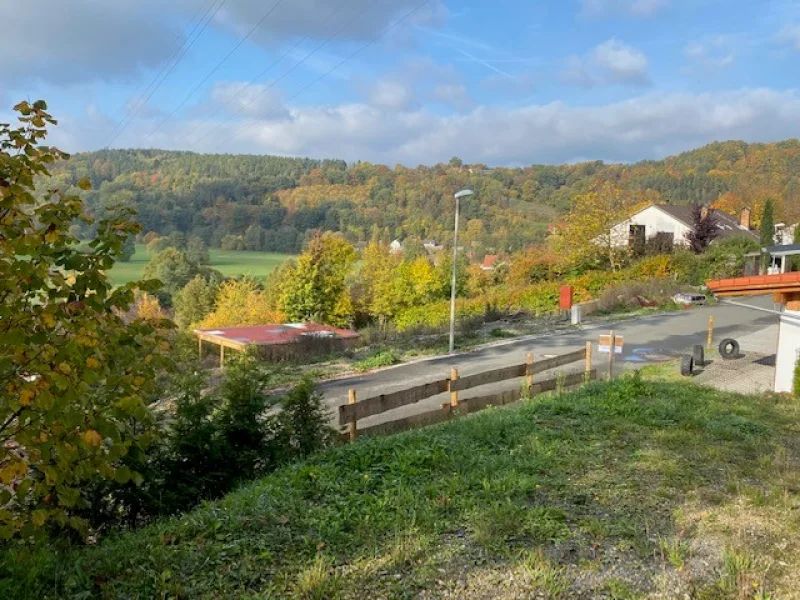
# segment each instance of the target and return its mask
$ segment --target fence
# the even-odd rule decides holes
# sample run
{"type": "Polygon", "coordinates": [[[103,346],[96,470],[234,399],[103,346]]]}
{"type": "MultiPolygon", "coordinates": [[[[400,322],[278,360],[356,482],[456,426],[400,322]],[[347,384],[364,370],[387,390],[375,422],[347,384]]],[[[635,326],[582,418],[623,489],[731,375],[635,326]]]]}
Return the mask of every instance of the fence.
{"type": "Polygon", "coordinates": [[[450,379],[443,379],[402,390],[358,401],[356,389],[349,389],[349,403],[339,407],[339,425],[348,429],[342,435],[343,439],[355,441],[359,435],[382,435],[446,421],[456,415],[476,412],[490,406],[504,405],[520,400],[523,394],[522,385],[517,389],[463,400],[459,399],[459,392],[478,387],[522,377],[526,377],[524,389],[528,396],[580,384],[597,378],[597,371],[592,368],[592,344],[587,342],[585,349],[539,361],[533,361],[533,355],[529,353],[525,363],[459,378],[458,369],[452,368],[450,379]],[[416,403],[443,393],[450,393],[450,401],[431,411],[375,425],[362,430],[358,430],[358,421],[416,403]],[[534,376],[578,361],[585,361],[585,371],[534,383],[534,376]]]}

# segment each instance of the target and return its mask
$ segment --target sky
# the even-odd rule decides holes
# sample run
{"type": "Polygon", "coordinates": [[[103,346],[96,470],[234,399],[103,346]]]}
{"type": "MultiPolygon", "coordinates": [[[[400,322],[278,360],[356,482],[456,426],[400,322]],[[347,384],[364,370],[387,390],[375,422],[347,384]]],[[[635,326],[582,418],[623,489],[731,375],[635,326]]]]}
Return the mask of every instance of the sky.
{"type": "Polygon", "coordinates": [[[0,0],[0,122],[12,118],[10,108],[18,101],[44,99],[59,122],[48,141],[68,152],[115,148],[156,148],[213,153],[249,153],[357,160],[412,166],[445,162],[455,155],[468,163],[495,165],[552,164],[590,160],[625,162],[660,158],[719,140],[774,141],[800,136],[800,0],[385,0],[28,0],[22,12],[16,0],[0,0]]]}

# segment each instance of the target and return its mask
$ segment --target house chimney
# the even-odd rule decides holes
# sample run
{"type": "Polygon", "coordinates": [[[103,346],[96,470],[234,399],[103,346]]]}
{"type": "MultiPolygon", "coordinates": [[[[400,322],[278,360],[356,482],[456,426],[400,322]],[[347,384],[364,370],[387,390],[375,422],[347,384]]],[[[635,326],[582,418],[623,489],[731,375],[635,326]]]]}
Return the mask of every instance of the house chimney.
{"type": "Polygon", "coordinates": [[[741,227],[747,230],[751,230],[751,222],[752,212],[750,208],[746,207],[741,211],[740,218],[740,223],[741,227]]]}

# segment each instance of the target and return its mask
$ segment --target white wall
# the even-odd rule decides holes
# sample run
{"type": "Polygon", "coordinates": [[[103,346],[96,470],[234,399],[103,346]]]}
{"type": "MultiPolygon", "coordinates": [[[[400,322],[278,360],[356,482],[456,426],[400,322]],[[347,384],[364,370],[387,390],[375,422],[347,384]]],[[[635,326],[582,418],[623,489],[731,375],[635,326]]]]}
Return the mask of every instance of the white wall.
{"type": "Polygon", "coordinates": [[[645,225],[645,237],[649,239],[659,233],[672,233],[676,245],[688,246],[687,234],[692,230],[682,223],[656,207],[651,206],[624,222],[614,227],[611,232],[612,239],[615,246],[619,247],[629,245],[629,231],[630,225],[645,225]]]}
{"type": "Polygon", "coordinates": [[[786,311],[786,315],[781,316],[776,368],[775,392],[792,392],[794,371],[800,348],[800,312],[792,311],[786,311]]]}

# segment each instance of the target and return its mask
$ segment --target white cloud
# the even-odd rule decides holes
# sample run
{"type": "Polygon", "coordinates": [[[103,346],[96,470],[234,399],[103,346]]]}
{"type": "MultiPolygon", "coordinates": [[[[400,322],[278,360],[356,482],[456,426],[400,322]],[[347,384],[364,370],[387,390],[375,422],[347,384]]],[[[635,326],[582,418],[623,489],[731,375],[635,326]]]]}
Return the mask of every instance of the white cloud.
{"type": "Polygon", "coordinates": [[[466,110],[472,106],[472,100],[464,84],[443,84],[435,87],[433,91],[433,97],[437,100],[457,110],[466,110]]]}
{"type": "Polygon", "coordinates": [[[650,17],[664,9],[669,5],[670,0],[582,0],[581,14],[585,16],[591,16],[604,15],[614,13],[620,13],[635,17],[650,17]]]}
{"type": "MultiPolygon", "coordinates": [[[[391,24],[409,13],[421,4],[418,0],[342,0],[338,3],[327,0],[285,0],[264,21],[252,38],[269,46],[277,39],[282,39],[307,36],[313,39],[323,39],[329,37],[333,31],[340,31],[337,38],[363,41],[373,39],[391,24]],[[335,16],[329,17],[335,10],[335,16]]],[[[231,0],[226,5],[219,18],[219,22],[239,33],[249,31],[252,25],[260,21],[275,2],[260,0],[231,0]]],[[[438,25],[447,18],[447,10],[442,0],[433,0],[408,18],[408,23],[424,26],[438,25]]],[[[191,4],[195,0],[182,0],[191,4]]]]}
{"type": "Polygon", "coordinates": [[[214,85],[211,92],[211,102],[225,108],[228,112],[250,118],[255,118],[267,120],[289,119],[290,114],[282,99],[282,94],[277,90],[266,85],[255,85],[242,82],[219,82],[214,85]]]}
{"type": "Polygon", "coordinates": [[[369,98],[372,105],[380,108],[396,110],[406,110],[414,104],[414,96],[409,86],[399,81],[388,78],[384,78],[376,83],[369,92],[369,98]]]}
{"type": "Polygon", "coordinates": [[[800,25],[793,25],[782,28],[778,35],[778,40],[783,43],[790,45],[796,50],[800,51],[800,25]]]}
{"type": "Polygon", "coordinates": [[[100,80],[131,78],[141,69],[158,66],[170,57],[179,45],[177,33],[161,22],[150,1],[118,0],[111,2],[99,2],[92,0],[31,0],[23,9],[19,2],[7,0],[0,3],[0,22],[3,26],[0,38],[0,71],[7,84],[24,85],[31,81],[42,80],[63,84],[100,80]]]}
{"type": "Polygon", "coordinates": [[[614,39],[611,39],[595,47],[590,56],[591,62],[603,71],[609,82],[636,84],[649,84],[648,67],[648,60],[643,53],[614,39]]]}
{"type": "Polygon", "coordinates": [[[712,69],[717,69],[726,68],[732,65],[735,60],[735,54],[727,37],[723,36],[718,36],[707,40],[699,41],[690,41],[684,48],[684,54],[688,60],[698,65],[712,69]]]}
{"type": "MultiPolygon", "coordinates": [[[[165,3],[158,0],[29,0],[22,9],[20,0],[0,0],[0,22],[4,26],[0,41],[0,72],[7,85],[19,87],[33,81],[44,81],[61,85],[95,81],[132,80],[144,70],[158,68],[171,58],[185,40],[178,27],[197,20],[208,6],[208,0],[175,0],[165,3]]],[[[335,33],[335,43],[373,40],[388,27],[420,5],[418,0],[344,0],[334,3],[329,0],[285,0],[264,19],[266,13],[276,2],[260,0],[229,0],[211,22],[202,39],[207,39],[214,29],[227,31],[239,37],[250,31],[254,24],[264,20],[250,39],[254,43],[274,47],[281,42],[306,36],[312,39],[326,39],[335,33]]],[[[407,19],[406,23],[437,26],[447,18],[447,9],[441,0],[433,0],[407,19]]]]}
{"type": "MultiPolygon", "coordinates": [[[[579,158],[626,161],[661,157],[718,140],[774,141],[800,135],[800,96],[797,92],[762,89],[745,89],[736,91],[697,94],[685,93],[668,94],[648,93],[627,101],[597,106],[571,106],[560,102],[509,109],[479,106],[464,114],[443,116],[422,108],[410,111],[397,112],[361,103],[291,108],[289,118],[278,120],[254,119],[222,125],[213,137],[186,136],[198,124],[188,121],[174,123],[148,141],[145,127],[127,131],[116,144],[121,147],[142,146],[210,152],[243,152],[339,158],[411,165],[437,163],[457,154],[467,161],[491,164],[567,163],[579,158]]],[[[108,130],[101,126],[104,116],[72,118],[55,113],[61,123],[52,141],[69,152],[97,147],[108,130]]]]}
{"type": "Polygon", "coordinates": [[[603,83],[608,84],[647,85],[651,83],[648,71],[648,59],[642,52],[613,38],[597,46],[585,57],[571,56],[566,59],[565,66],[559,75],[559,79],[564,83],[589,87],[603,83]]]}

